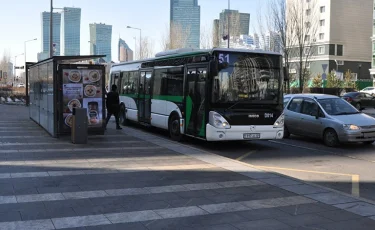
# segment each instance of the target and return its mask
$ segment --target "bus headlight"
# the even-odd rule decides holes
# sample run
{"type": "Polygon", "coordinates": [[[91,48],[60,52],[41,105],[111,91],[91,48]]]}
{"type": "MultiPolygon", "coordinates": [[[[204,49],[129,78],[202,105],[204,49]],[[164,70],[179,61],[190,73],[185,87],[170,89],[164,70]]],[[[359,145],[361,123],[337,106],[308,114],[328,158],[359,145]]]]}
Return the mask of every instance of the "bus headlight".
{"type": "Polygon", "coordinates": [[[273,125],[274,128],[282,128],[284,125],[284,115],[283,112],[275,122],[273,125]]]}
{"type": "Polygon", "coordinates": [[[209,116],[209,124],[217,128],[222,129],[230,129],[231,127],[224,117],[222,117],[219,113],[212,111],[210,111],[209,116]]]}

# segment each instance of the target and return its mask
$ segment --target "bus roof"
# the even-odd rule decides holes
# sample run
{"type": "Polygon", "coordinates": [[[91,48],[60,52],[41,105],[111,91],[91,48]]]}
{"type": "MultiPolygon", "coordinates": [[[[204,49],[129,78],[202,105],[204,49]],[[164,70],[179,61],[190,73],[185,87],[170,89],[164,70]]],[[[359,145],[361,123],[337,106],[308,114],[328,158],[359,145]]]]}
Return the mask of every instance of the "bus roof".
{"type": "Polygon", "coordinates": [[[179,57],[186,57],[198,55],[210,54],[216,51],[227,52],[232,52],[253,53],[268,54],[281,56],[281,54],[276,52],[265,51],[261,50],[236,49],[228,48],[224,48],[202,49],[188,49],[184,48],[186,49],[167,50],[169,51],[160,52],[156,54],[156,57],[154,57],[146,59],[127,62],[123,62],[114,64],[112,65],[113,67],[117,66],[134,64],[141,63],[149,62],[159,60],[164,60],[179,57]]]}

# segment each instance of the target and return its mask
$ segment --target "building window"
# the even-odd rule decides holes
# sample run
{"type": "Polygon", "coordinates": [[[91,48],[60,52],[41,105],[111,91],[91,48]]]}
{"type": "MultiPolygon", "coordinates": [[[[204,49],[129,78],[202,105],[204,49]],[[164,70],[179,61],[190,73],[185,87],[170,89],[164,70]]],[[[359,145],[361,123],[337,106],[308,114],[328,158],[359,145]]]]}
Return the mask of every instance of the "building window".
{"type": "Polygon", "coordinates": [[[308,28],[312,27],[311,26],[311,23],[309,22],[305,22],[305,26],[308,28]]]}
{"type": "Polygon", "coordinates": [[[329,55],[335,55],[335,51],[336,45],[334,44],[330,44],[329,47],[329,55]]]}
{"type": "Polygon", "coordinates": [[[325,19],[321,19],[323,20],[320,20],[320,25],[321,27],[325,26],[325,19]]]}
{"type": "Polygon", "coordinates": [[[310,35],[305,35],[305,42],[309,42],[310,40],[310,35]]]}
{"type": "Polygon", "coordinates": [[[344,65],[344,61],[342,60],[337,60],[336,63],[337,61],[337,65],[342,65],[340,66],[344,65]]]}
{"type": "Polygon", "coordinates": [[[306,15],[309,16],[311,15],[311,9],[307,9],[306,11],[306,15]]]}
{"type": "Polygon", "coordinates": [[[319,39],[322,40],[324,39],[324,33],[320,33],[319,35],[319,39]]]}
{"type": "Polygon", "coordinates": [[[310,47],[305,47],[304,49],[304,53],[306,56],[310,55],[310,47]]]}
{"type": "Polygon", "coordinates": [[[337,54],[335,55],[339,56],[343,56],[343,45],[337,45],[337,50],[336,48],[337,54]]]}
{"type": "Polygon", "coordinates": [[[309,69],[311,65],[311,63],[309,62],[305,62],[305,68],[308,68],[309,69]]]}
{"type": "Polygon", "coordinates": [[[318,54],[325,54],[325,47],[323,46],[319,46],[318,49],[318,54]]]}
{"type": "Polygon", "coordinates": [[[324,13],[325,11],[325,6],[321,6],[320,9],[320,13],[324,13]]]}

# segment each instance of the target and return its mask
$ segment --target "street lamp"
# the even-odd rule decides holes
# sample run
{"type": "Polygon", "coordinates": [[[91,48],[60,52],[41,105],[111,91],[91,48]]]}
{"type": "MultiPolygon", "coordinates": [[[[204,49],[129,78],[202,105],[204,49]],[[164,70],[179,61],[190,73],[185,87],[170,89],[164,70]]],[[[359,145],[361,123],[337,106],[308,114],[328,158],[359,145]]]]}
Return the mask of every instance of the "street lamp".
{"type": "Polygon", "coordinates": [[[14,57],[14,71],[13,82],[14,84],[14,80],[16,76],[16,61],[18,56],[24,55],[24,53],[20,54],[19,54],[14,57]]]}
{"type": "Polygon", "coordinates": [[[140,28],[130,27],[132,26],[127,26],[127,28],[132,29],[139,30],[140,32],[140,38],[139,47],[140,45],[139,52],[139,59],[141,59],[142,49],[142,30],[140,28]]]}
{"type": "Polygon", "coordinates": [[[24,53],[25,65],[24,66],[26,72],[26,56],[27,58],[26,53],[26,43],[29,42],[37,40],[37,38],[35,38],[30,40],[24,41],[24,53]]]}
{"type": "MultiPolygon", "coordinates": [[[[50,37],[49,35],[50,39],[50,45],[49,43],[50,49],[49,56],[52,57],[54,52],[53,41],[53,10],[56,9],[64,9],[62,8],[54,8],[53,5],[53,0],[50,0],[50,37]]],[[[69,10],[65,10],[62,12],[69,12],[69,10]]]]}
{"type": "Polygon", "coordinates": [[[134,55],[133,59],[137,58],[136,57],[136,37],[133,37],[135,46],[134,47],[134,54],[132,55],[134,55]]]}

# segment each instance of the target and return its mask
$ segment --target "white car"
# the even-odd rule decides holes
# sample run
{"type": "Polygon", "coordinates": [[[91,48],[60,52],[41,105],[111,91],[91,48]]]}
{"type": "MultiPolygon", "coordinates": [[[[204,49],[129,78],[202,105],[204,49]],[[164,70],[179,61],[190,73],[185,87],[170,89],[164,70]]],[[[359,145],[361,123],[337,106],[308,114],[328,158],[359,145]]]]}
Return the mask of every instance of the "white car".
{"type": "Polygon", "coordinates": [[[375,87],[367,87],[359,91],[362,92],[367,93],[371,95],[375,95],[375,87]]]}

